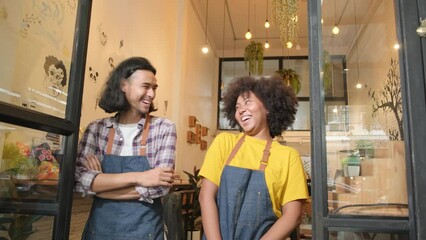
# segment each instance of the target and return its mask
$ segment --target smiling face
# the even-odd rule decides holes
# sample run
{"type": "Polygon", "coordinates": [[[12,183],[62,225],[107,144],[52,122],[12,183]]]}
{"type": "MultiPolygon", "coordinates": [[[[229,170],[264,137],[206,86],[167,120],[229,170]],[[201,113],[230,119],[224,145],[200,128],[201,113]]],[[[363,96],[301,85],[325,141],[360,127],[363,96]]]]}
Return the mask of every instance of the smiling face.
{"type": "Polygon", "coordinates": [[[157,82],[155,75],[151,72],[146,70],[137,70],[127,79],[122,81],[121,86],[121,90],[125,93],[126,98],[130,105],[129,111],[138,114],[145,114],[149,113],[149,109],[155,96],[156,96],[157,82]]]}
{"type": "Polygon", "coordinates": [[[62,69],[60,68],[56,68],[53,64],[49,66],[48,73],[48,77],[50,84],[51,84],[55,86],[60,86],[62,81],[64,77],[64,73],[62,69]]]}
{"type": "Polygon", "coordinates": [[[252,91],[242,94],[238,97],[236,105],[235,118],[245,133],[250,136],[262,138],[263,139],[269,137],[269,128],[267,120],[267,111],[262,103],[252,91]]]}

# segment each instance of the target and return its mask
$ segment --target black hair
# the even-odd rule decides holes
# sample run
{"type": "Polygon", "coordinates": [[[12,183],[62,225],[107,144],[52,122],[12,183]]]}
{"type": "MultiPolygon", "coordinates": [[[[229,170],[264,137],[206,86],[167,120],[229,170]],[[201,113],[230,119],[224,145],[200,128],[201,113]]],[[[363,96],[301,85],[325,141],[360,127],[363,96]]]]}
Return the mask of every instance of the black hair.
{"type": "MultiPolygon", "coordinates": [[[[155,76],[156,70],[150,62],[150,61],[145,58],[141,57],[132,57],[123,61],[116,67],[113,70],[110,74],[105,84],[105,86],[100,96],[99,105],[105,112],[110,113],[118,112],[123,111],[130,109],[130,105],[125,96],[124,92],[121,91],[120,85],[123,80],[127,80],[135,71],[140,70],[146,70],[152,72],[155,76]]],[[[152,103],[148,112],[152,112],[157,110],[152,103]]]]}
{"type": "Polygon", "coordinates": [[[287,129],[294,121],[297,110],[298,102],[294,92],[292,89],[284,84],[281,78],[277,77],[265,78],[263,77],[257,80],[250,76],[247,76],[238,78],[229,84],[223,98],[224,106],[223,111],[226,117],[230,122],[231,127],[235,127],[239,124],[235,118],[236,106],[237,99],[240,95],[245,94],[251,91],[263,104],[268,113],[267,118],[268,124],[271,137],[275,137],[281,135],[283,131],[287,129]]]}

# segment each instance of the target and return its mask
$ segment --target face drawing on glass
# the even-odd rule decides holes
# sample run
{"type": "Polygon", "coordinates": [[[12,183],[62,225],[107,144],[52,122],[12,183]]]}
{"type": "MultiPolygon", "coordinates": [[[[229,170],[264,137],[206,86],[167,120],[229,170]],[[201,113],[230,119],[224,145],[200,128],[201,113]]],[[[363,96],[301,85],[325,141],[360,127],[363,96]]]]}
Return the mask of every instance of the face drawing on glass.
{"type": "Polygon", "coordinates": [[[62,88],[66,85],[67,81],[66,69],[65,66],[62,61],[58,60],[56,57],[52,56],[47,56],[46,59],[44,66],[45,74],[46,72],[44,83],[45,86],[48,94],[55,97],[62,93],[62,88]]]}

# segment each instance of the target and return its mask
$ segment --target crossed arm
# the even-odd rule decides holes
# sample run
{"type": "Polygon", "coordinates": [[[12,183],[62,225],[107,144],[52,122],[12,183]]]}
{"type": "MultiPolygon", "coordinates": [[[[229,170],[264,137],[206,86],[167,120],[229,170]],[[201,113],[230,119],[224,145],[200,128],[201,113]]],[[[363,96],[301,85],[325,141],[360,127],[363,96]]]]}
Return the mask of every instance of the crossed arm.
{"type": "Polygon", "coordinates": [[[86,155],[86,161],[82,164],[89,170],[101,172],[94,179],[91,186],[92,191],[95,192],[98,197],[110,199],[123,200],[140,199],[140,194],[136,191],[135,186],[150,187],[162,186],[171,187],[174,179],[176,177],[172,168],[156,168],[141,172],[133,172],[114,174],[102,173],[101,165],[99,159],[93,155],[86,155]]]}

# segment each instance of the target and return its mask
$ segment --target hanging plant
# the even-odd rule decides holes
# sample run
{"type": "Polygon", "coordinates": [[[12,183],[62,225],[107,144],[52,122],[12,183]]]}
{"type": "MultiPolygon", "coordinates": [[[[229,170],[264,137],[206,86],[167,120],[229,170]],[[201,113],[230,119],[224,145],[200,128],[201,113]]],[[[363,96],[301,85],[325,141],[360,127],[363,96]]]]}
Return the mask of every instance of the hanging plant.
{"type": "Polygon", "coordinates": [[[301,88],[300,77],[295,70],[291,69],[292,68],[286,69],[284,68],[274,72],[279,75],[283,80],[284,85],[291,87],[294,91],[296,95],[297,94],[299,93],[301,88]]]}
{"type": "Polygon", "coordinates": [[[274,21],[278,28],[280,35],[280,39],[284,47],[287,43],[290,42],[294,45],[296,44],[298,37],[298,0],[273,0],[272,5],[272,12],[274,21]]]}
{"type": "Polygon", "coordinates": [[[255,74],[262,75],[263,71],[263,48],[262,44],[258,42],[252,41],[245,49],[244,57],[245,63],[245,69],[249,68],[248,69],[250,74],[255,74]]]}
{"type": "Polygon", "coordinates": [[[332,64],[330,59],[330,55],[327,50],[326,52],[324,49],[323,54],[323,68],[322,66],[323,82],[324,90],[327,95],[330,94],[331,94],[332,84],[332,64]]]}

